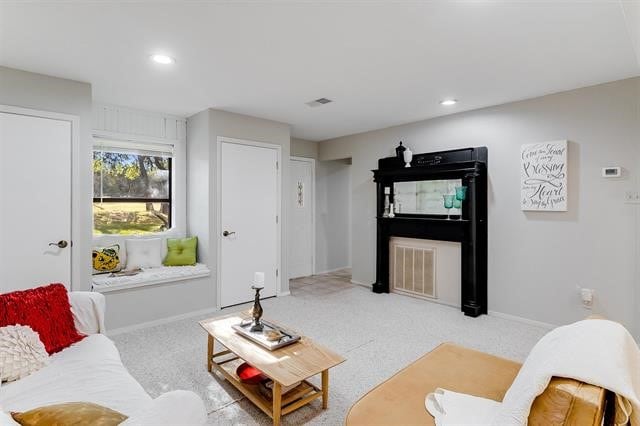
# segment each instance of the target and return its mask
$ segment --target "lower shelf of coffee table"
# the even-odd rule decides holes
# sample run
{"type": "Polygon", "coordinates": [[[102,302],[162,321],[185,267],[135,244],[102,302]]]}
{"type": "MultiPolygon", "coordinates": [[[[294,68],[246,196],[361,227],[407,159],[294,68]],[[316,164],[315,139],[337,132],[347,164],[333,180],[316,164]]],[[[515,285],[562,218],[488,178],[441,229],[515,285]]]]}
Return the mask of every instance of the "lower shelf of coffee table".
{"type": "MultiPolygon", "coordinates": [[[[245,361],[228,351],[224,351],[213,355],[212,360],[212,367],[219,372],[235,387],[264,412],[273,419],[273,401],[264,396],[260,391],[258,385],[254,385],[243,383],[236,374],[236,369],[245,361]]],[[[322,397],[322,390],[306,380],[303,380],[299,385],[282,395],[281,402],[281,414],[285,415],[309,403],[318,398],[322,397]]]]}

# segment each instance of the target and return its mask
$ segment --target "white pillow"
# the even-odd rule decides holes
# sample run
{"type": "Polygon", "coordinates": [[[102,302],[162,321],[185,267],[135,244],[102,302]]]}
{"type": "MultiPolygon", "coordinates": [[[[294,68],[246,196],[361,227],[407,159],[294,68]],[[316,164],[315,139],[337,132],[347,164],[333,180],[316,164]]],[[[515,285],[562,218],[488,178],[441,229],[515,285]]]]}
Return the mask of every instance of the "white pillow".
{"type": "Polygon", "coordinates": [[[153,238],[149,239],[126,239],[127,263],[127,269],[130,270],[140,268],[153,268],[162,266],[162,240],[159,238],[153,238]]]}
{"type": "Polygon", "coordinates": [[[16,325],[10,326],[0,327],[0,381],[14,381],[23,378],[36,371],[48,364],[49,360],[49,356],[37,333],[28,326],[16,325]]]}

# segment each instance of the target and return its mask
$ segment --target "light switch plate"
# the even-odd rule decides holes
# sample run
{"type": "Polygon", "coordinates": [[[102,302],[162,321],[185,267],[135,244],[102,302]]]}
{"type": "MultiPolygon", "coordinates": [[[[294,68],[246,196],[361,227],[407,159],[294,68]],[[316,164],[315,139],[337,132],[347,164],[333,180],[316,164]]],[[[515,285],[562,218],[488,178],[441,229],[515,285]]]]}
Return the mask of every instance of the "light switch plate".
{"type": "Polygon", "coordinates": [[[622,168],[618,166],[611,166],[609,167],[603,167],[601,171],[602,177],[607,178],[618,178],[622,176],[622,168]]]}
{"type": "Polygon", "coordinates": [[[640,193],[637,191],[626,191],[625,194],[625,203],[628,204],[640,204],[640,193]]]}

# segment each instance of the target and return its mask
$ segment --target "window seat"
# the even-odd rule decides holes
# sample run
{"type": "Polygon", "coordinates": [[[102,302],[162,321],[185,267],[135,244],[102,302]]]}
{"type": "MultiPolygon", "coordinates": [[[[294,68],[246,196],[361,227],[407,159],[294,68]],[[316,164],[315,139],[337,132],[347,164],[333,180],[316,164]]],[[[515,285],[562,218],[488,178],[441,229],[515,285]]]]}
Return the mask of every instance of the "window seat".
{"type": "Polygon", "coordinates": [[[110,274],[98,275],[93,276],[92,283],[92,290],[97,292],[104,293],[117,290],[141,287],[192,279],[197,278],[206,277],[210,275],[210,271],[206,265],[202,264],[197,264],[193,266],[167,266],[145,269],[141,272],[132,276],[119,276],[111,277],[110,274]]]}

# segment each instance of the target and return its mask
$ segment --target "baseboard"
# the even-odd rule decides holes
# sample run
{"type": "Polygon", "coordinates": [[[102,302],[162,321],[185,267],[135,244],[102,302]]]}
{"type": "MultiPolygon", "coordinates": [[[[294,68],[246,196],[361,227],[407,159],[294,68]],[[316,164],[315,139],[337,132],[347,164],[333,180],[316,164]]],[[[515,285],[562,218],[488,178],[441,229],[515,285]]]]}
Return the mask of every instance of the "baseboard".
{"type": "MultiPolygon", "coordinates": [[[[500,318],[518,322],[550,330],[559,327],[556,325],[539,321],[517,316],[494,311],[488,311],[488,315],[500,318]]],[[[436,299],[424,299],[425,301],[455,308],[460,310],[460,306],[453,303],[443,301],[436,299]]],[[[370,289],[372,284],[366,284],[353,279],[349,281],[353,284],[365,287],[370,289]]]]}
{"type": "Polygon", "coordinates": [[[426,297],[414,296],[408,294],[394,293],[396,294],[400,294],[405,296],[412,297],[419,299],[424,300],[428,302],[437,304],[449,307],[454,308],[459,311],[461,309],[460,305],[452,302],[444,301],[440,299],[424,298],[426,297]]]}
{"type": "Polygon", "coordinates": [[[290,295],[290,291],[285,291],[287,292],[281,292],[276,296],[279,297],[288,296],[290,295]]]}
{"type": "Polygon", "coordinates": [[[500,318],[518,322],[547,329],[553,329],[558,327],[558,325],[543,322],[522,317],[489,310],[488,315],[500,318]]]}
{"type": "Polygon", "coordinates": [[[316,275],[325,274],[340,271],[345,269],[349,269],[352,267],[350,266],[344,266],[338,268],[322,271],[317,271],[313,274],[316,275]]]}
{"type": "Polygon", "coordinates": [[[196,311],[160,319],[118,328],[111,330],[107,330],[105,334],[108,336],[113,336],[129,332],[147,328],[172,322],[179,320],[195,317],[211,313],[219,312],[221,309],[213,308],[196,311]]]}
{"type": "Polygon", "coordinates": [[[349,281],[353,284],[369,288],[370,290],[372,285],[373,284],[366,284],[352,279],[349,281]]]}
{"type": "Polygon", "coordinates": [[[391,291],[390,294],[393,294],[406,297],[409,297],[427,302],[428,303],[432,303],[453,308],[460,311],[460,305],[453,302],[449,302],[444,300],[435,298],[425,297],[418,295],[414,295],[407,293],[396,291],[397,292],[391,291]]]}

